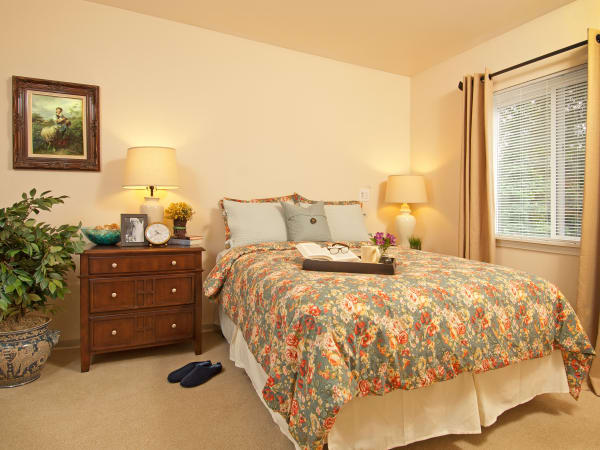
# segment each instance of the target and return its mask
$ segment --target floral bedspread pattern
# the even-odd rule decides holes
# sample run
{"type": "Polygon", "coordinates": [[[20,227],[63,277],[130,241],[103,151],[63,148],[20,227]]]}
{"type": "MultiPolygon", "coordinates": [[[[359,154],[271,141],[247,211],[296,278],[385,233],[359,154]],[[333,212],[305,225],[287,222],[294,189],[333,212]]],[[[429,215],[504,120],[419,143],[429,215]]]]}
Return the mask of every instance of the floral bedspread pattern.
{"type": "Polygon", "coordinates": [[[397,274],[392,276],[301,271],[302,258],[290,242],[277,242],[237,248],[230,250],[213,269],[204,285],[207,297],[219,297],[225,311],[242,331],[252,353],[269,376],[262,393],[266,403],[286,419],[291,433],[303,448],[321,448],[340,408],[351,398],[373,394],[381,395],[396,389],[413,389],[450,379],[465,371],[483,372],[524,360],[545,356],[559,348],[562,352],[571,395],[577,399],[595,353],[569,303],[554,285],[541,278],[508,268],[454,257],[392,247],[387,254],[396,258],[397,274]]]}

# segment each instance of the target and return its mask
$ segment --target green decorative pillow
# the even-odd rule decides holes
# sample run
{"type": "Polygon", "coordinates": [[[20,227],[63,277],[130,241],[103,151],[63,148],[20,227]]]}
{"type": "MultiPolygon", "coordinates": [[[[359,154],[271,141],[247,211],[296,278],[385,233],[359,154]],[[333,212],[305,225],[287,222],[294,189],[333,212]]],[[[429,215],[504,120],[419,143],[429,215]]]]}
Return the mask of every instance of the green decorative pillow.
{"type": "Polygon", "coordinates": [[[312,204],[307,207],[297,206],[292,204],[281,202],[285,216],[288,238],[289,241],[330,241],[331,237],[327,220],[324,209],[324,204],[320,202],[312,204]]]}

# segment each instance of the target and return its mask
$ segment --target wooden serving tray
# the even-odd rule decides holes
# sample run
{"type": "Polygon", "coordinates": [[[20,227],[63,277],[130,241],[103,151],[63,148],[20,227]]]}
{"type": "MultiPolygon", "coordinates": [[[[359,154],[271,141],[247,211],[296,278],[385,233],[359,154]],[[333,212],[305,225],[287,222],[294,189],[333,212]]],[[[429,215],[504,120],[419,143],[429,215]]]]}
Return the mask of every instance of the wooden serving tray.
{"type": "Polygon", "coordinates": [[[334,272],[355,273],[370,274],[393,275],[395,274],[395,268],[394,264],[371,263],[353,262],[326,261],[309,259],[305,259],[303,262],[302,269],[312,271],[334,272]]]}

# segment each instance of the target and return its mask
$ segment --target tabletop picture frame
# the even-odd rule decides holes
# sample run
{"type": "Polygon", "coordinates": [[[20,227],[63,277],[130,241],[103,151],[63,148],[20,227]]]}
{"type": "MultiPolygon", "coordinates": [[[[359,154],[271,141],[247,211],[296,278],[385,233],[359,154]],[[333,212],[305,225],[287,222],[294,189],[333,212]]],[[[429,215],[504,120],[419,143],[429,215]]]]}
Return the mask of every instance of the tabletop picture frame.
{"type": "Polygon", "coordinates": [[[148,225],[148,214],[121,214],[121,241],[120,246],[125,247],[147,246],[148,242],[145,236],[145,230],[148,225]]]}
{"type": "Polygon", "coordinates": [[[99,86],[13,76],[12,81],[13,103],[13,169],[22,169],[100,171],[99,86]]]}

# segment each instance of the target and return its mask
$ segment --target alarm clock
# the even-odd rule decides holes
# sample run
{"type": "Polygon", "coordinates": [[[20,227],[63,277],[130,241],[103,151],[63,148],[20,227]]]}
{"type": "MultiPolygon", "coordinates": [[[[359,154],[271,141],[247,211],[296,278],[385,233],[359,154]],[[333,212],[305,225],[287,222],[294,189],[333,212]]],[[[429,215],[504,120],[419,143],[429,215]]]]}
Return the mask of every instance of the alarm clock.
{"type": "Polygon", "coordinates": [[[151,245],[165,245],[171,237],[171,233],[168,227],[163,223],[159,222],[155,222],[148,225],[145,230],[145,236],[148,241],[151,245]]]}

